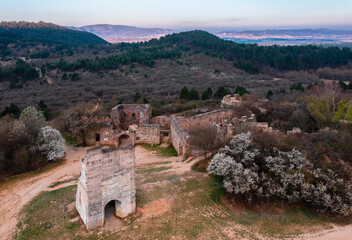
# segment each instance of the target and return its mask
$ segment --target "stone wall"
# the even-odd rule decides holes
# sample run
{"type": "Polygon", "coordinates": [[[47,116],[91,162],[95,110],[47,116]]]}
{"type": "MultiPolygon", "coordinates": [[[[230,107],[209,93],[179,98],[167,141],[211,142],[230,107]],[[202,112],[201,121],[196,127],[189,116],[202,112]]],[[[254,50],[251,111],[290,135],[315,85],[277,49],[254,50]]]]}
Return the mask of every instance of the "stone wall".
{"type": "Polygon", "coordinates": [[[170,136],[171,142],[173,146],[179,155],[181,155],[186,159],[190,154],[189,134],[187,132],[183,127],[179,121],[185,118],[178,118],[174,116],[171,117],[170,126],[171,133],[170,136]]]}
{"type": "Polygon", "coordinates": [[[230,95],[225,96],[222,100],[220,106],[220,108],[232,108],[232,107],[240,105],[242,103],[243,99],[240,95],[236,94],[233,97],[230,95]]]}
{"type": "Polygon", "coordinates": [[[98,147],[88,150],[85,157],[81,162],[81,174],[78,181],[76,197],[76,208],[87,229],[91,230],[104,225],[104,207],[111,201],[115,201],[116,210],[115,212],[116,216],[125,217],[135,212],[136,208],[136,200],[135,195],[136,191],[135,184],[135,150],[133,145],[122,148],[110,148],[106,149],[98,147]]]}
{"type": "Polygon", "coordinates": [[[233,111],[230,109],[221,109],[202,114],[197,115],[189,118],[179,118],[180,123],[186,130],[188,132],[192,131],[193,129],[202,128],[206,128],[215,124],[224,125],[230,123],[233,116],[233,111]]]}
{"type": "Polygon", "coordinates": [[[134,138],[135,140],[135,133],[132,131],[125,131],[115,130],[111,128],[106,128],[100,131],[100,139],[99,144],[103,145],[107,145],[111,146],[118,147],[121,145],[121,139],[126,137],[130,139],[130,143],[134,145],[135,143],[134,138]]]}
{"type": "Polygon", "coordinates": [[[118,105],[112,109],[111,116],[111,121],[112,119],[114,129],[127,130],[128,130],[129,126],[132,125],[137,125],[146,124],[150,123],[150,122],[152,115],[152,109],[150,105],[144,104],[120,104],[122,105],[118,105]]]}
{"type": "Polygon", "coordinates": [[[170,116],[156,116],[158,117],[154,117],[151,119],[151,123],[160,125],[160,129],[163,130],[170,130],[170,123],[171,119],[170,116]]]}
{"type": "Polygon", "coordinates": [[[154,124],[142,124],[137,128],[135,136],[135,143],[145,143],[149,144],[156,145],[160,144],[161,139],[160,132],[160,125],[154,124]]]}

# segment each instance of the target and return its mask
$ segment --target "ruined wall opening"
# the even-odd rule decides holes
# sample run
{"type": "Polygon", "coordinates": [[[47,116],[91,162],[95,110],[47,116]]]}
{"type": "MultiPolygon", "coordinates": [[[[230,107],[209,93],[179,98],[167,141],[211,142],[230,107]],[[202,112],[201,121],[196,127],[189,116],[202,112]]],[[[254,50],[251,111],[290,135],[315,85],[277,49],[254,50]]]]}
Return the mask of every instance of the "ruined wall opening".
{"type": "Polygon", "coordinates": [[[116,218],[116,207],[115,200],[110,201],[108,204],[107,203],[104,209],[104,220],[105,222],[112,221],[116,218]]]}
{"type": "Polygon", "coordinates": [[[101,139],[100,138],[100,133],[96,133],[95,136],[96,143],[97,141],[98,143],[101,139]]]}
{"type": "Polygon", "coordinates": [[[119,210],[121,210],[121,202],[117,200],[112,200],[105,205],[104,210],[104,223],[107,224],[116,222],[116,218],[119,217],[124,217],[123,213],[119,210]]]}
{"type": "Polygon", "coordinates": [[[118,139],[119,145],[119,147],[129,146],[128,145],[132,144],[132,138],[131,140],[130,136],[123,134],[125,135],[121,135],[118,139]]]}

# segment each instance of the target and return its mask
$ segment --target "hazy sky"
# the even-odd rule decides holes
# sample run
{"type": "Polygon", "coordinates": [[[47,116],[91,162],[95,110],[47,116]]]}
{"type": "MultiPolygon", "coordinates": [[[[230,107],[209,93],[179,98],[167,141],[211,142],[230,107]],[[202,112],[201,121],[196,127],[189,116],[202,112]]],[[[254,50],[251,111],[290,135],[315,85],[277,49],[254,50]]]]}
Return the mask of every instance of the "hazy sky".
{"type": "Polygon", "coordinates": [[[161,27],[177,29],[204,29],[209,30],[279,28],[308,27],[331,27],[343,29],[352,29],[352,0],[171,0],[129,0],[125,1],[117,0],[12,0],[0,0],[0,21],[9,21],[16,20],[52,22],[61,25],[67,25],[78,26],[103,23],[139,26],[144,27],[161,27]]]}

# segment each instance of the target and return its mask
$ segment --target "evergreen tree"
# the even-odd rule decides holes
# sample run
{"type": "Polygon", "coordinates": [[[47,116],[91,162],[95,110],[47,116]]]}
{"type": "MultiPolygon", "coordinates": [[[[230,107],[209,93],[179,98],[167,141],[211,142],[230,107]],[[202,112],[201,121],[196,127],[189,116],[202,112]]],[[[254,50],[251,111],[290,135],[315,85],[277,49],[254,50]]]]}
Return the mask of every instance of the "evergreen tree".
{"type": "Polygon", "coordinates": [[[148,104],[150,102],[147,100],[148,99],[144,97],[143,100],[143,104],[148,104]]]}
{"type": "Polygon", "coordinates": [[[248,90],[244,87],[242,86],[238,86],[237,88],[236,86],[235,93],[236,94],[240,94],[238,95],[243,96],[247,94],[250,94],[248,90]]]}
{"type": "Polygon", "coordinates": [[[62,80],[67,80],[68,78],[66,72],[64,72],[62,76],[62,80]]]}
{"type": "Polygon", "coordinates": [[[134,103],[138,102],[141,98],[141,94],[137,91],[134,96],[133,101],[134,103]]]}
{"type": "Polygon", "coordinates": [[[230,89],[226,88],[222,86],[218,88],[214,95],[215,98],[222,98],[227,95],[230,95],[231,93],[230,89]]]}
{"type": "Polygon", "coordinates": [[[266,98],[269,99],[274,95],[271,89],[269,90],[268,91],[266,95],[266,98]]]}
{"type": "Polygon", "coordinates": [[[183,99],[188,100],[189,98],[189,91],[187,87],[183,87],[181,90],[180,97],[180,99],[183,99]]]}
{"type": "Polygon", "coordinates": [[[305,90],[301,82],[297,83],[294,83],[291,87],[290,89],[292,90],[290,91],[295,90],[296,90],[304,92],[305,90]]]}
{"type": "Polygon", "coordinates": [[[213,93],[211,88],[209,86],[208,89],[202,93],[202,98],[203,102],[205,100],[211,99],[213,97],[213,93]]]}
{"type": "Polygon", "coordinates": [[[197,90],[194,88],[192,88],[189,92],[189,98],[187,99],[192,100],[199,100],[200,98],[199,99],[199,94],[197,90]]]}
{"type": "Polygon", "coordinates": [[[339,83],[342,89],[345,90],[346,90],[347,86],[347,84],[343,81],[340,80],[339,83]]]}
{"type": "Polygon", "coordinates": [[[11,102],[10,106],[6,107],[0,114],[0,118],[5,116],[6,115],[11,115],[15,118],[18,119],[21,113],[21,110],[20,109],[16,104],[12,103],[11,102]]]}
{"type": "Polygon", "coordinates": [[[49,120],[50,117],[49,112],[47,106],[42,99],[39,103],[38,108],[43,114],[43,115],[47,121],[48,120],[49,120]]]}
{"type": "Polygon", "coordinates": [[[79,81],[80,79],[80,77],[78,73],[73,73],[71,76],[71,81],[79,81]]]}

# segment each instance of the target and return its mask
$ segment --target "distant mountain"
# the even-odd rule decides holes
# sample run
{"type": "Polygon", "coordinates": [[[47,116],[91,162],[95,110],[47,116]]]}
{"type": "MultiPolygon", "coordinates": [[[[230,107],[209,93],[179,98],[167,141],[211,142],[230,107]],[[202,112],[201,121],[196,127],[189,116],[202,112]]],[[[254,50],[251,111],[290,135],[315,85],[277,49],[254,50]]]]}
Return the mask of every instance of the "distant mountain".
{"type": "Polygon", "coordinates": [[[94,34],[83,31],[74,30],[63,27],[50,23],[38,22],[40,23],[28,22],[0,22],[0,41],[8,43],[10,42],[31,43],[43,43],[41,44],[55,43],[73,45],[88,45],[103,44],[107,44],[107,42],[94,34]]]}
{"type": "Polygon", "coordinates": [[[106,40],[106,41],[114,43],[119,42],[132,42],[147,41],[154,38],[158,38],[167,34],[168,34],[177,32],[171,29],[157,28],[144,28],[129,26],[121,25],[117,25],[99,24],[97,25],[91,25],[87,26],[77,27],[68,26],[67,28],[88,32],[92,33],[106,40]]]}

